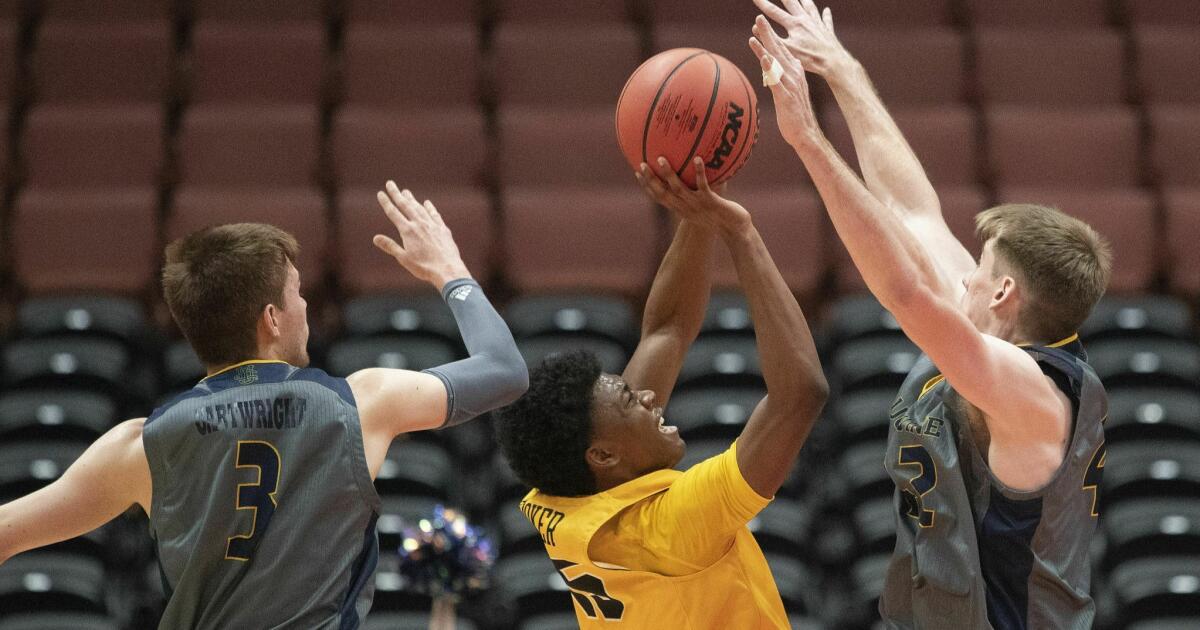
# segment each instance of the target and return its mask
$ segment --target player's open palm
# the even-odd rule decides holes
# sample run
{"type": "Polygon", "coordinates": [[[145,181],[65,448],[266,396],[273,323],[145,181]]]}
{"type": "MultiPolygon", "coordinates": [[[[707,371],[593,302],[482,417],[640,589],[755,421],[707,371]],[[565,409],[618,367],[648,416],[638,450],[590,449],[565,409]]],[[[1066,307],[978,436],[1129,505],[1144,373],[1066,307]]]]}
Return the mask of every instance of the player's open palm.
{"type": "Polygon", "coordinates": [[[399,190],[394,182],[388,181],[384,191],[377,192],[377,199],[389,219],[396,227],[400,241],[381,234],[374,235],[373,243],[380,249],[393,257],[408,271],[416,277],[432,284],[439,290],[451,280],[470,276],[451,233],[433,204],[427,200],[423,203],[418,202],[409,190],[399,190]]]}
{"type": "Polygon", "coordinates": [[[753,28],[754,37],[749,40],[750,47],[759,60],[775,104],[777,124],[784,139],[794,147],[809,146],[822,136],[813,107],[805,74],[805,66],[787,48],[766,19],[759,15],[753,28]]]}
{"type": "Polygon", "coordinates": [[[689,188],[671,167],[665,158],[659,157],[654,168],[643,162],[636,176],[647,195],[658,204],[673,211],[683,219],[721,231],[729,233],[735,232],[751,222],[750,214],[740,205],[721,196],[725,185],[714,188],[709,185],[703,160],[698,157],[694,158],[691,165],[695,172],[696,189],[689,188]]]}
{"type": "Polygon", "coordinates": [[[784,9],[778,6],[771,0],[753,0],[759,9],[770,19],[786,29],[787,37],[781,39],[782,43],[794,54],[807,70],[823,76],[840,62],[851,57],[838,39],[834,31],[831,11],[827,6],[822,14],[812,0],[784,0],[784,9]]]}

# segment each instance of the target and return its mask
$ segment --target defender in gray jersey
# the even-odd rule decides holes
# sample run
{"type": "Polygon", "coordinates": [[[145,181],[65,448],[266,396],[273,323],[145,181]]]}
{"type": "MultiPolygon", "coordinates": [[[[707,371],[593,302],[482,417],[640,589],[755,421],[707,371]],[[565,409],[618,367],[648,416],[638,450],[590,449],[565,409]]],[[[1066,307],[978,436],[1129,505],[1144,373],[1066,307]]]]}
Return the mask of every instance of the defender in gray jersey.
{"type": "Polygon", "coordinates": [[[838,42],[828,8],[822,15],[810,0],[785,0],[786,10],[766,0],[754,0],[767,17],[788,31],[782,39],[763,15],[757,19],[751,44],[768,78],[782,74],[772,89],[780,131],[801,157],[819,191],[835,227],[871,292],[891,311],[907,336],[925,353],[907,377],[891,410],[890,438],[884,464],[896,485],[897,543],[879,605],[885,628],[1089,628],[1095,610],[1089,592],[1088,547],[1097,522],[1096,495],[1104,460],[1103,429],[1107,398],[1074,333],[1105,290],[1111,267],[1109,247],[1090,227],[1056,210],[1031,204],[1002,205],[976,216],[977,232],[984,245],[978,265],[947,227],[935,191],[859,65],[838,42]],[[805,78],[805,69],[826,77],[850,127],[866,185],[840,158],[817,126],[805,78]]]}
{"type": "Polygon", "coordinates": [[[234,224],[205,229],[169,245],[163,275],[164,293],[171,312],[208,371],[208,377],[146,418],[126,421],[101,437],[55,483],[0,507],[0,563],[20,552],[72,538],[102,525],[136,504],[148,513],[169,602],[159,627],[172,629],[279,628],[357,628],[369,610],[378,549],[375,525],[381,504],[372,484],[391,442],[402,433],[453,425],[516,400],[528,386],[527,369],[505,324],[471,277],[436,207],[389,183],[378,199],[402,240],[376,235],[375,244],[414,275],[440,289],[457,321],[470,358],[420,372],[372,368],[339,379],[307,366],[308,324],[295,263],[299,246],[289,234],[265,224],[234,224]]]}

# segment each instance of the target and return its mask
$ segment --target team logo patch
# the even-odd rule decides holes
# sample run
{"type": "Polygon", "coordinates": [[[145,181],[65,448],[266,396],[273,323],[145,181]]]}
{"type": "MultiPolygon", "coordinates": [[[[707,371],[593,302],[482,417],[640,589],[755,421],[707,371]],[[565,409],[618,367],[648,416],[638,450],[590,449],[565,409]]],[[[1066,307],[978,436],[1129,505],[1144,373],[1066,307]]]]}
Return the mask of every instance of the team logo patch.
{"type": "Polygon", "coordinates": [[[247,365],[241,367],[236,370],[233,377],[236,382],[242,385],[248,385],[257,382],[259,378],[256,370],[253,365],[247,365]]]}
{"type": "Polygon", "coordinates": [[[464,285],[453,290],[450,294],[449,298],[461,301],[465,301],[472,291],[472,287],[468,285],[464,285]]]}

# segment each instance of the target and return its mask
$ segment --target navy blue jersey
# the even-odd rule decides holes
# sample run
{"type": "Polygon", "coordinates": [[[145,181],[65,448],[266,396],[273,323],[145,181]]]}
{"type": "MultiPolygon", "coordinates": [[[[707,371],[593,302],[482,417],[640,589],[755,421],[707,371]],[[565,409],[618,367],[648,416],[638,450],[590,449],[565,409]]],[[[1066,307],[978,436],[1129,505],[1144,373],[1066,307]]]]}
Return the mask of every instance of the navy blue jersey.
{"type": "Polygon", "coordinates": [[[1038,491],[1027,492],[1010,489],[992,475],[969,421],[970,407],[950,386],[927,357],[921,357],[907,377],[892,408],[885,466],[896,486],[897,541],[880,600],[880,612],[887,628],[1088,629],[1092,624],[1095,606],[1090,596],[1089,546],[1097,524],[1097,496],[1104,460],[1103,422],[1107,413],[1107,397],[1076,335],[1056,345],[1024,348],[1073,403],[1072,434],[1061,466],[1047,485],[1038,491]]]}
{"type": "Polygon", "coordinates": [[[370,608],[378,549],[376,525],[380,502],[370,478],[355,401],[347,382],[315,369],[298,369],[283,362],[257,361],[235,365],[208,378],[153,413],[146,421],[143,437],[153,483],[150,523],[169,600],[160,628],[357,628],[370,608]]]}

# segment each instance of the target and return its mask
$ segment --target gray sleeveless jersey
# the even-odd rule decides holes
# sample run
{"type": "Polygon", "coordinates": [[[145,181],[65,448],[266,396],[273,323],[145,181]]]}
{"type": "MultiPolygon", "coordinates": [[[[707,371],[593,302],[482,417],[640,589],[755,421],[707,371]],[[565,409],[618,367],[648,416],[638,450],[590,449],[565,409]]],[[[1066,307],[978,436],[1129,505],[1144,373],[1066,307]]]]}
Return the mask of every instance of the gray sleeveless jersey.
{"type": "Polygon", "coordinates": [[[152,477],[153,493],[150,523],[169,600],[159,627],[175,629],[357,628],[370,606],[378,549],[375,526],[380,503],[369,475],[355,400],[347,383],[315,369],[298,369],[281,362],[251,362],[217,373],[154,412],[146,421],[143,439],[152,477]]]}
{"type": "Polygon", "coordinates": [[[1038,492],[1020,492],[1008,488],[992,475],[973,437],[965,405],[927,357],[922,357],[908,375],[892,407],[885,467],[896,486],[897,539],[879,605],[885,627],[958,630],[982,628],[1011,629],[1089,629],[1095,609],[1090,595],[1089,547],[1097,522],[1097,500],[1105,453],[1102,423],[1107,413],[1107,398],[1076,337],[1053,346],[1025,348],[1073,402],[1074,418],[1071,440],[1062,465],[1049,484],[1038,492]]]}

